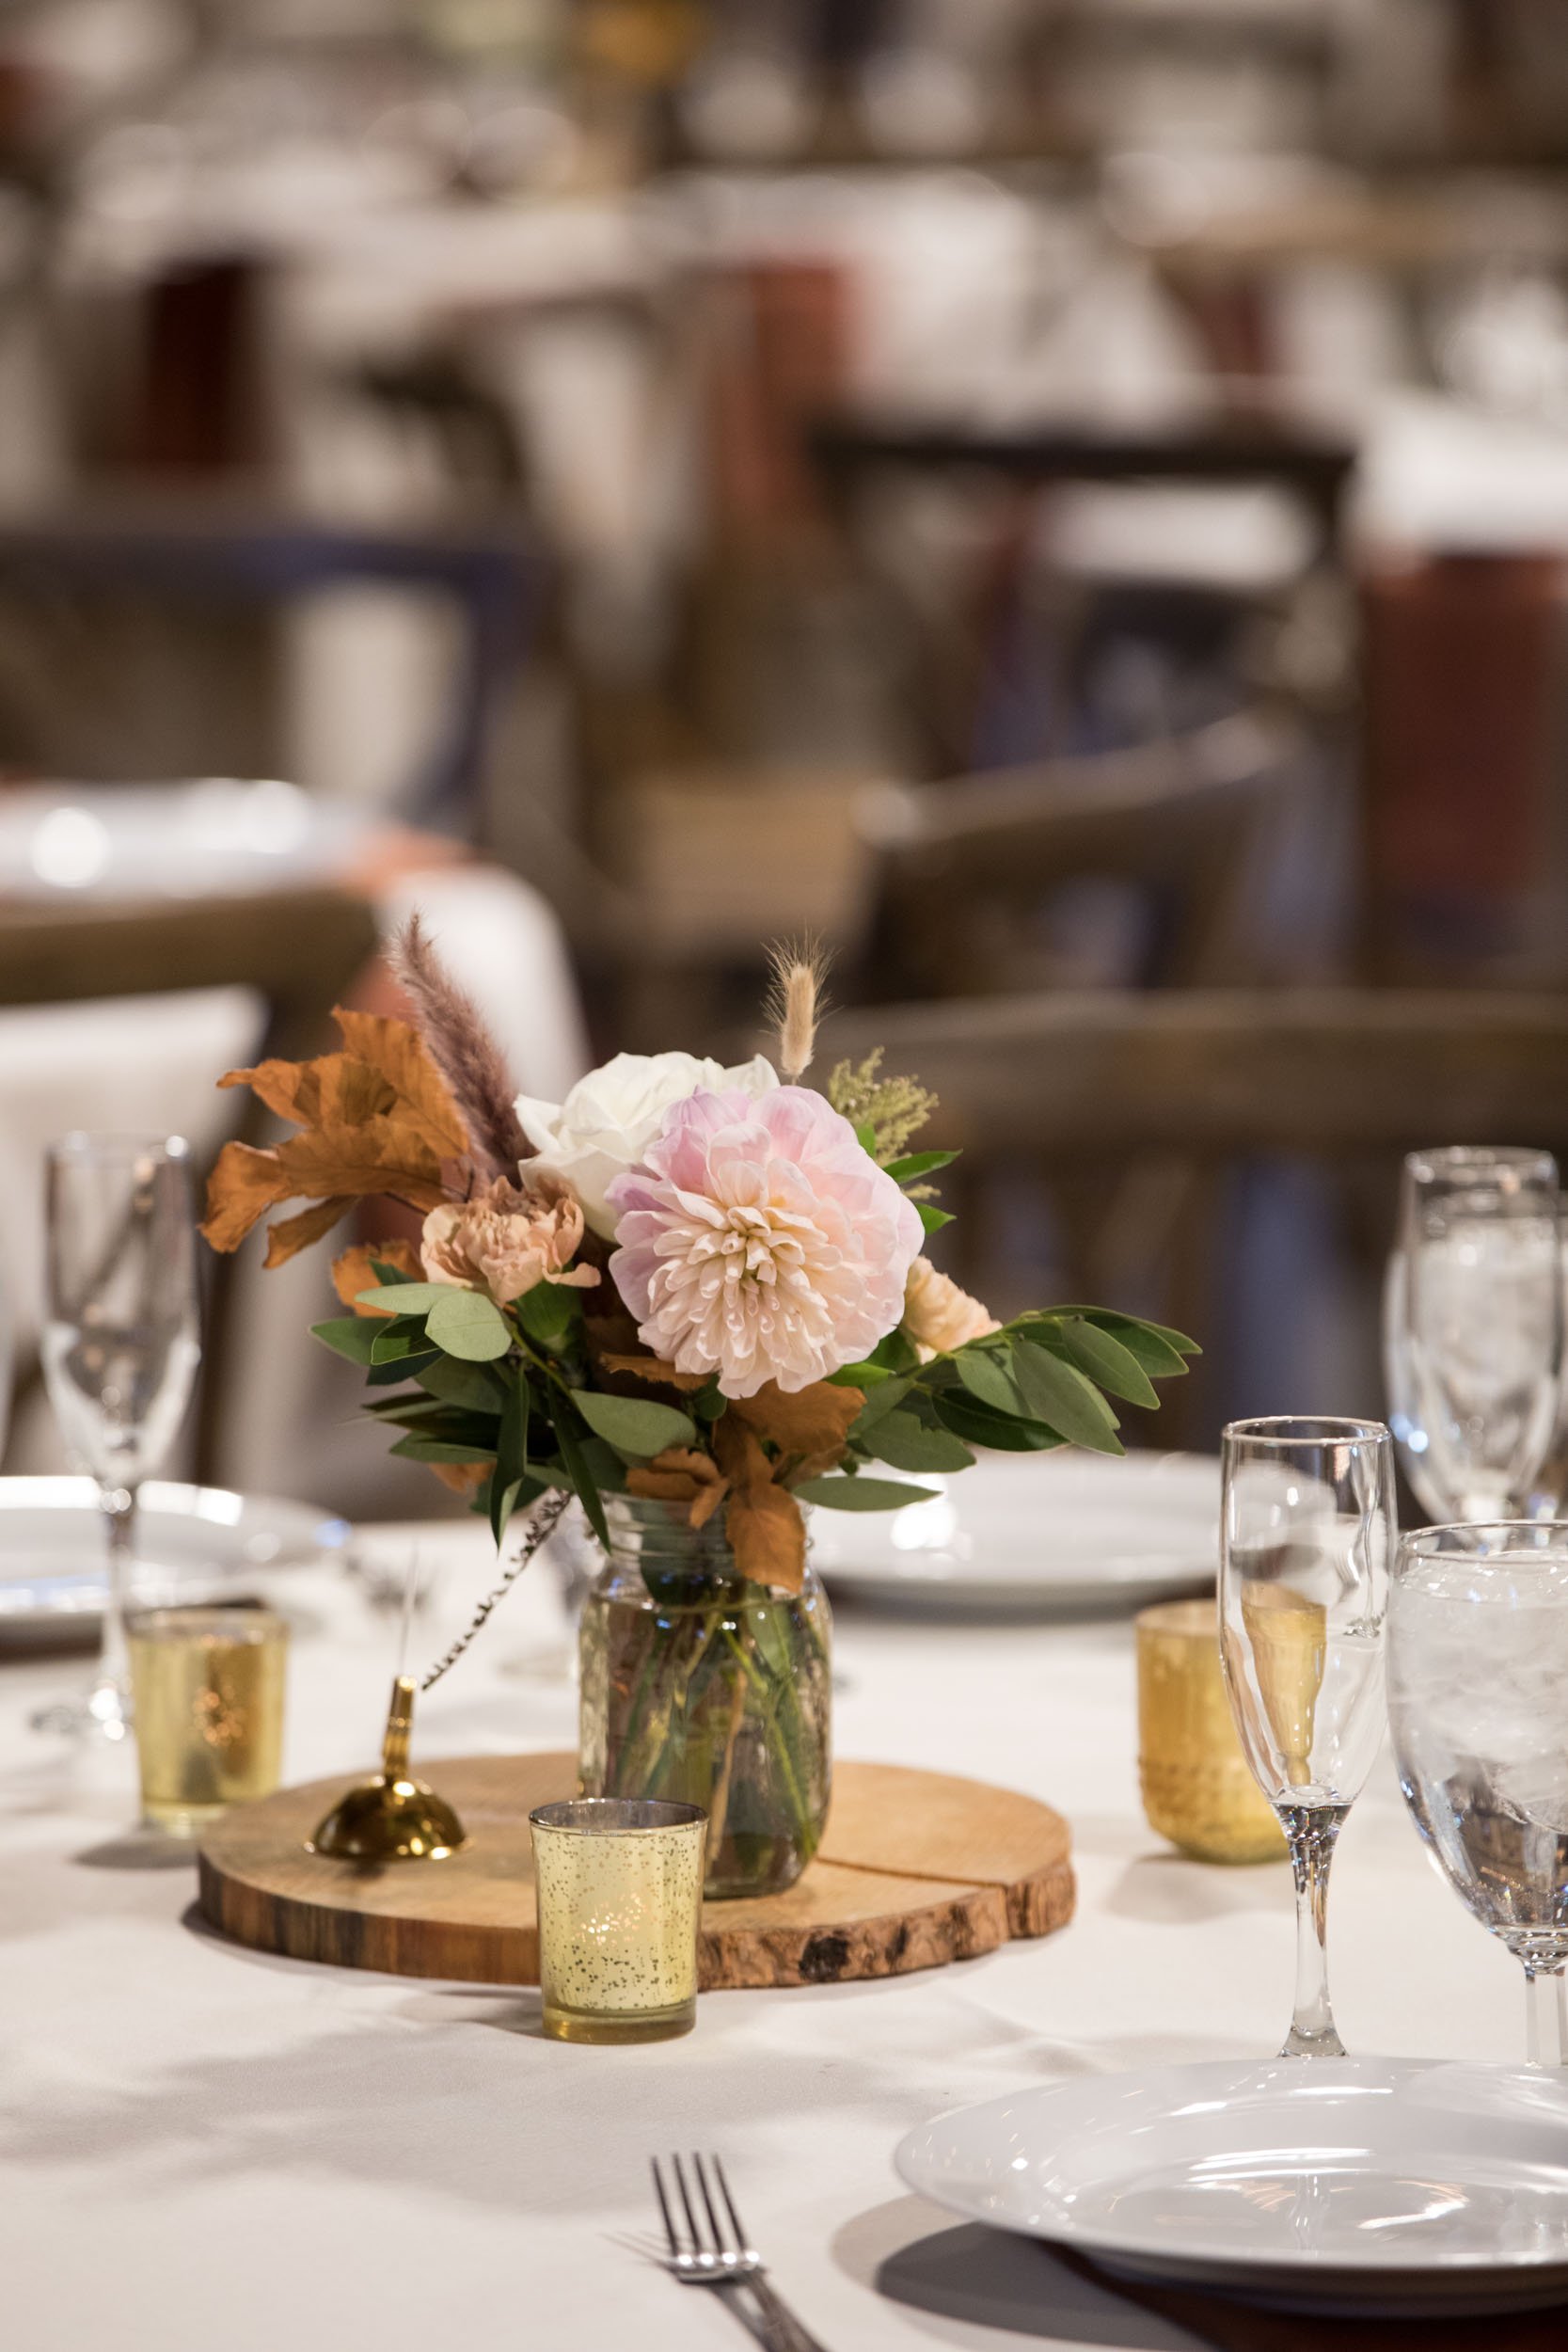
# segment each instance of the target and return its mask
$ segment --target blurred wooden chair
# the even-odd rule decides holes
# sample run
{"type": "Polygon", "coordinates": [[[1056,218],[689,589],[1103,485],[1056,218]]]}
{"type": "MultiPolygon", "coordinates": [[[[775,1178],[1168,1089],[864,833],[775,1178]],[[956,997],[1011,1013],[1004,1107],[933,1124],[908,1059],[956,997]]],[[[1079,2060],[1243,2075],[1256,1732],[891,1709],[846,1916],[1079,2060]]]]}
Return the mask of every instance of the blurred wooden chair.
{"type": "MultiPolygon", "coordinates": [[[[0,1009],[37,1007],[231,988],[247,988],[262,1000],[263,1024],[257,1056],[304,1057],[328,1043],[328,1016],[377,949],[377,928],[371,905],[343,892],[315,888],[230,898],[128,905],[9,906],[0,913],[0,1009]]],[[[195,1450],[195,1476],[206,1479],[218,1452],[225,1419],[238,1410],[230,1343],[237,1260],[205,1253],[208,1287],[195,1450]]],[[[248,1095],[238,1133],[259,1142],[272,1126],[268,1116],[248,1095]]],[[[196,1086],[215,1081],[221,1072],[192,1073],[196,1086]]]]}
{"type": "Polygon", "coordinates": [[[1131,707],[1101,710],[1114,644],[1131,647],[1139,705],[1153,696],[1170,723],[1196,723],[1244,695],[1260,639],[1282,627],[1307,580],[1337,571],[1340,517],[1356,459],[1355,446],[1284,400],[1259,395],[1237,403],[1227,393],[1161,419],[1125,425],[1087,412],[1002,421],[974,417],[931,421],[866,403],[818,418],[810,441],[849,558],[873,586],[903,723],[935,771],[1146,735],[1148,725],[1131,707]],[[1213,567],[1214,501],[1262,490],[1301,528],[1299,549],[1279,576],[1271,558],[1261,578],[1213,567]],[[1113,532],[1124,560],[1084,564],[1085,499],[1144,500],[1142,517],[1113,532]],[[1203,516],[1175,525],[1172,494],[1202,494],[1203,516]],[[1146,502],[1150,491],[1163,494],[1165,518],[1156,527],[1146,502]],[[1150,571],[1151,532],[1165,551],[1150,571]]]}
{"type": "Polygon", "coordinates": [[[438,830],[473,834],[490,726],[504,689],[526,659],[543,567],[524,524],[517,520],[378,531],[173,492],[9,519],[0,526],[0,761],[47,773],[106,781],[194,774],[277,772],[280,689],[277,623],[288,610],[322,591],[379,586],[444,599],[461,621],[462,655],[436,743],[400,789],[394,815],[438,830]]]}
{"type": "MultiPolygon", "coordinates": [[[[1028,1302],[1006,1296],[1008,1248],[987,1232],[985,1179],[1009,1168],[1043,1169],[1065,1295],[1107,1299],[1162,1316],[1203,1339],[1214,1333],[1215,1250],[1224,1174],[1240,1164],[1315,1161],[1376,1190],[1358,1195],[1361,1260],[1380,1261],[1393,1229],[1394,1185],[1402,1154],[1425,1143],[1521,1140],[1568,1152],[1568,1001],[1557,996],[1377,990],[1068,993],[859,1011],[829,1020],[818,1046],[820,1065],[884,1047],[888,1072],[917,1075],[940,1099],[924,1143],[962,1149],[968,1212],[953,1230],[955,1271],[979,1287],[999,1313],[1028,1302]]],[[[1161,1424],[1160,1440],[1212,1442],[1212,1379],[1201,1365],[1161,1424]]]]}
{"type": "Polygon", "coordinates": [[[1109,888],[1131,932],[1117,977],[1149,985],[1237,984],[1259,976],[1257,901],[1268,838],[1302,749],[1300,731],[1283,718],[1238,715],[1179,739],[1118,755],[1055,762],[934,786],[870,787],[856,802],[861,834],[872,860],[872,914],[856,994],[866,1001],[1012,993],[1083,977],[1082,965],[1052,937],[1050,915],[1066,891],[1109,888]]]}

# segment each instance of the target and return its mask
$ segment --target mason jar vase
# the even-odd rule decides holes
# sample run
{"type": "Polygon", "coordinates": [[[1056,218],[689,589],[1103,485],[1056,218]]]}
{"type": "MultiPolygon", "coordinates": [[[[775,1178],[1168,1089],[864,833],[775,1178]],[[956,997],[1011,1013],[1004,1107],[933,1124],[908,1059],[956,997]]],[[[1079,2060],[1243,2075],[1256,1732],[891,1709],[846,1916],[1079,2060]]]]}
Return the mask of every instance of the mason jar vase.
{"type": "Polygon", "coordinates": [[[610,1553],[584,1606],[580,1634],[579,1772],[584,1795],[666,1799],[701,1804],[709,1816],[704,1894],[712,1899],[768,1894],[793,1884],[821,1843],[831,1793],[831,1611],[809,1560],[800,1592],[790,1595],[745,1579],[725,1536],[721,1516],[694,1531],[677,1507],[659,1502],[606,1497],[610,1553]]]}

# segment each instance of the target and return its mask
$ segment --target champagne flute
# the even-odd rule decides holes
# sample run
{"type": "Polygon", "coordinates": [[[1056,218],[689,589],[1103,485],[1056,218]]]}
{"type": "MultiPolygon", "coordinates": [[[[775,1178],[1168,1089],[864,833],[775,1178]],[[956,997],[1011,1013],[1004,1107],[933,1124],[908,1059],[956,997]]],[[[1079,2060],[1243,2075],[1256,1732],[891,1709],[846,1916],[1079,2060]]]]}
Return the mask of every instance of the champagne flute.
{"type": "Polygon", "coordinates": [[[1284,1418],[1231,1422],[1222,1438],[1221,1657],[1234,1718],[1248,1765],[1286,1832],[1297,1896],[1297,1955],[1294,2011],[1280,2056],[1345,2055],[1332,2015],[1326,1964],[1326,1899],[1331,1860],[1342,1823],[1375,1758],[1383,1729],[1383,1641],[1396,1519],[1391,1434],[1382,1423],[1358,1420],[1284,1418]]]}
{"type": "Polygon", "coordinates": [[[1384,1304],[1385,1352],[1391,1422],[1406,1475],[1422,1506],[1440,1519],[1493,1520],[1541,1516],[1555,1505],[1542,1476],[1558,1422],[1563,1354],[1563,1291],[1560,1238],[1559,1168],[1550,1152],[1530,1149],[1463,1146],[1412,1152],[1404,1162],[1399,1237],[1389,1263],[1384,1304]]]}
{"type": "Polygon", "coordinates": [[[1389,1609],[1387,1701],[1402,1787],[1418,1828],[1465,1906],[1523,1963],[1527,1987],[1528,2058],[1534,2065],[1568,2065],[1564,1970],[1568,1963],[1568,1521],[1535,1520],[1426,1528],[1402,1540],[1389,1609]]]}
{"type": "Polygon", "coordinates": [[[47,1157],[46,1310],[41,1352],[47,1391],[69,1452],[96,1479],[107,1533],[108,1570],[101,1654],[93,1687],[80,1699],[46,1709],[34,1721],[41,1727],[122,1740],[130,1724],[131,1706],[124,1617],[134,1563],[136,1495],[143,1479],[159,1467],[183,1419],[199,1357],[190,1158],[185,1141],[74,1134],[51,1146],[47,1157]]]}

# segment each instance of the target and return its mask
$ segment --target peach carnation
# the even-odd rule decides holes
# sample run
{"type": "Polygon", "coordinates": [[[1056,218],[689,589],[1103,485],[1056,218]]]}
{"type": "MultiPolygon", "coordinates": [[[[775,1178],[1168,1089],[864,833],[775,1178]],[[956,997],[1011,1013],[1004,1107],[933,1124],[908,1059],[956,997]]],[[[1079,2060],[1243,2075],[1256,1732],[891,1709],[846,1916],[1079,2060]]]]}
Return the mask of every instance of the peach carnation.
{"type": "Polygon", "coordinates": [[[909,1271],[901,1328],[926,1359],[958,1348],[969,1342],[998,1330],[1002,1327],[978,1301],[922,1256],[918,1256],[909,1271]]]}
{"type": "Polygon", "coordinates": [[[917,1212],[891,1178],[869,1157],[849,1123],[812,1090],[785,1086],[753,1100],[740,1091],[697,1092],[672,1106],[642,1161],[609,1185],[619,1245],[610,1269],[647,1347],[686,1374],[715,1375],[725,1396],[748,1398],[771,1380],[784,1392],[795,1392],[864,1355],[897,1324],[903,1310],[906,1279],[923,1235],[917,1212]]]}
{"type": "Polygon", "coordinates": [[[506,1306],[545,1279],[572,1288],[597,1284],[597,1268],[570,1264],[584,1237],[583,1208],[571,1187],[554,1177],[543,1174],[523,1189],[499,1177],[466,1203],[441,1203],[427,1214],[422,1232],[420,1255],[424,1273],[431,1281],[484,1290],[498,1305],[506,1306]]]}

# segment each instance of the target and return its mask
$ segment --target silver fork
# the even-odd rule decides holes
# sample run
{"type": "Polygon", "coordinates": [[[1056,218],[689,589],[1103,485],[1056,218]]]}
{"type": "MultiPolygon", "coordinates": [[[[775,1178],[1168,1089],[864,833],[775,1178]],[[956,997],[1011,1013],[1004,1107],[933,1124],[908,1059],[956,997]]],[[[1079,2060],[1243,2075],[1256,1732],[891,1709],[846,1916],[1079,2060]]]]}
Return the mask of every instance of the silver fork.
{"type": "Polygon", "coordinates": [[[684,2283],[720,2288],[734,2287],[750,2294],[763,2324],[763,2340],[771,2352],[826,2352],[826,2348],[792,2313],[770,2283],[761,2254],[749,2242],[720,2159],[693,2154],[690,2161],[698,2193],[695,2201],[679,2154],[670,2159],[681,2215],[688,2233],[683,2237],[657,2157],[652,2160],[653,2180],[670,2250],[658,2258],[684,2283]],[[709,2176],[709,2165],[723,2210],[722,2218],[709,2176]]]}

